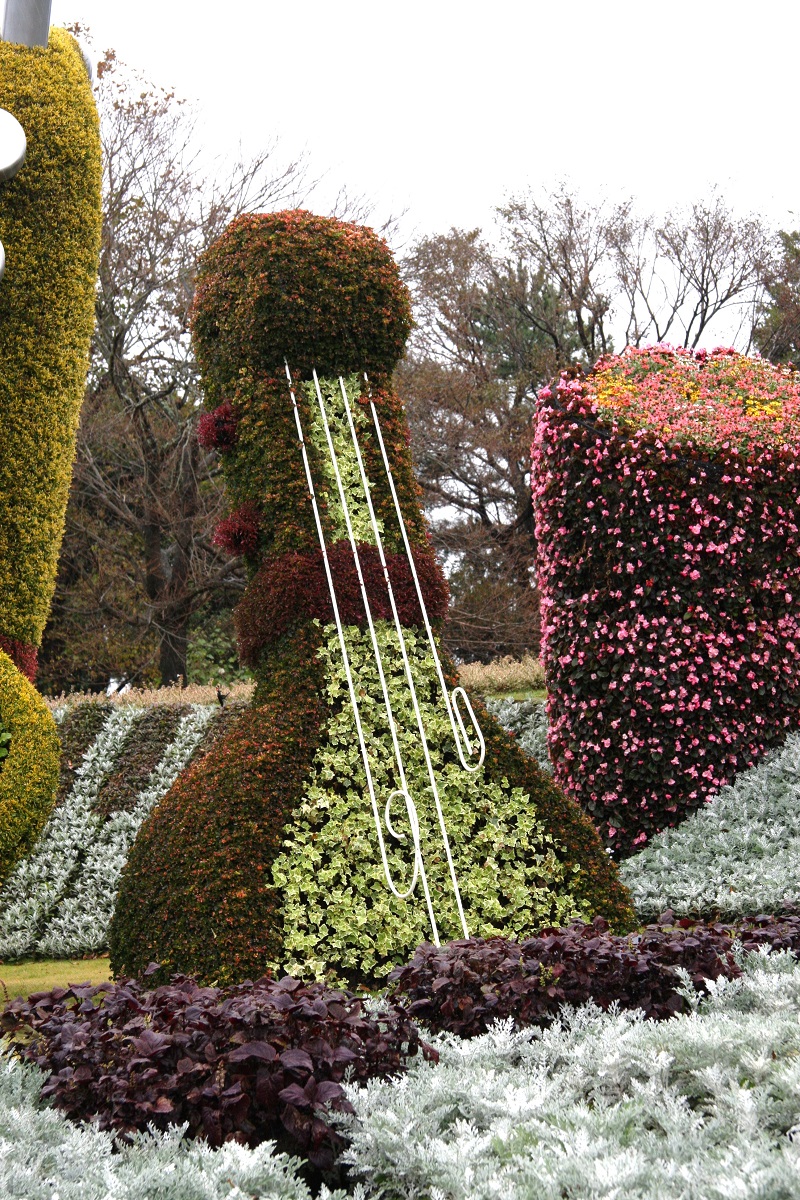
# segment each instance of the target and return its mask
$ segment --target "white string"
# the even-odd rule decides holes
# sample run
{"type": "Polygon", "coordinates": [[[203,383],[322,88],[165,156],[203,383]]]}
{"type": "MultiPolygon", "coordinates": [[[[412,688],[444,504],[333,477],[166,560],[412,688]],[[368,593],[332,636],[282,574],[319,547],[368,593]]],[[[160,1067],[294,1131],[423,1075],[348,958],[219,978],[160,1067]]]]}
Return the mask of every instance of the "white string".
{"type": "MultiPolygon", "coordinates": [[[[452,884],[464,937],[469,935],[437,785],[436,776],[431,759],[424,724],[408,655],[404,633],[397,607],[386,560],[381,535],[372,502],[370,485],[363,463],[349,400],[343,379],[339,376],[339,383],[373,532],[385,580],[409,690],[411,697],[422,747],[435,804],[452,884]]],[[[402,530],[405,535],[405,527],[400,516],[402,530]]]]}
{"type": "MultiPolygon", "coordinates": [[[[429,620],[425,603],[394,482],[388,457],[383,439],[377,412],[370,391],[369,401],[378,441],[407,557],[415,586],[424,624],[460,760],[464,770],[472,774],[479,770],[485,760],[485,740],[467,694],[461,685],[455,687],[451,694],[445,679],[434,635],[429,620]],[[463,698],[469,718],[476,733],[480,752],[477,764],[469,764],[464,757],[461,741],[462,736],[468,757],[472,757],[473,750],[472,743],[467,733],[457,702],[459,696],[463,698]]],[[[369,390],[369,381],[365,372],[364,378],[369,390]]]]}
{"type": "MultiPolygon", "coordinates": [[[[439,937],[422,857],[418,816],[415,806],[406,786],[401,757],[399,764],[402,787],[391,792],[385,804],[385,817],[387,828],[393,837],[403,841],[405,835],[396,831],[391,821],[391,803],[398,794],[405,802],[414,848],[414,870],[411,884],[405,892],[399,891],[392,880],[378,807],[373,779],[347,647],[341,620],[301,422],[288,362],[285,366],[299,442],[322,555],[357,733],[378,840],[384,874],[391,892],[399,899],[407,899],[415,890],[417,878],[421,878],[430,920],[434,944],[440,946],[439,937]]],[[[376,640],[348,510],[340,474],[315,371],[314,381],[346,522],[352,546],[374,648],[376,640]]],[[[394,744],[399,755],[396,731],[384,679],[380,657],[376,649],[376,656],[394,744]]]]}

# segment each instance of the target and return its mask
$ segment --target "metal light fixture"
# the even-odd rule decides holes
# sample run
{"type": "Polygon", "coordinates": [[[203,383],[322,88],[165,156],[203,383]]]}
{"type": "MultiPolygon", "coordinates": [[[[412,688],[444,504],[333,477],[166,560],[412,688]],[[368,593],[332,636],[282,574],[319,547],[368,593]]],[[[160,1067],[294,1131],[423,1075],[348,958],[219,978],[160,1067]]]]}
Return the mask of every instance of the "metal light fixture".
{"type": "MultiPolygon", "coordinates": [[[[13,179],[24,164],[27,147],[26,135],[22,126],[19,122],[11,113],[4,109],[0,109],[0,184],[13,179]]],[[[0,279],[2,279],[5,267],[5,251],[0,241],[0,279]]]]}

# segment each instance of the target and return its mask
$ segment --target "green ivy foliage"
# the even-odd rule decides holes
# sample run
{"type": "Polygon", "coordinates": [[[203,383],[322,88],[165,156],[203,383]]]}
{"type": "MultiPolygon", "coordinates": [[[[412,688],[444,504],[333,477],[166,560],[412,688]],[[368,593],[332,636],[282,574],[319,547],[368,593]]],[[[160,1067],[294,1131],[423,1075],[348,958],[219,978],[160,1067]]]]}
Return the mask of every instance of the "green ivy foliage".
{"type": "MultiPolygon", "coordinates": [[[[328,427],[338,462],[352,527],[357,542],[374,542],[374,536],[343,403],[338,379],[320,379],[319,384],[328,421],[328,427]]],[[[305,436],[315,449],[322,491],[332,498],[326,509],[328,527],[325,535],[333,542],[347,538],[348,533],[343,511],[338,496],[337,483],[330,456],[324,425],[321,417],[313,383],[300,385],[307,401],[310,418],[305,436]]],[[[361,381],[356,373],[343,379],[360,442],[368,435],[369,425],[363,409],[356,401],[361,392],[361,381]]],[[[384,522],[378,518],[378,526],[382,536],[386,533],[384,522]]]]}
{"type": "MultiPolygon", "coordinates": [[[[274,883],[283,895],[284,959],[273,967],[303,975],[310,972],[332,979],[381,979],[432,933],[420,881],[409,900],[393,897],[384,875],[336,629],[329,626],[319,655],[325,667],[325,694],[330,714],[302,801],[294,815],[273,870],[274,883]]],[[[578,865],[565,865],[566,848],[548,831],[537,810],[534,796],[505,779],[492,779],[484,768],[468,776],[459,762],[427,638],[411,628],[405,634],[469,931],[473,936],[525,936],[537,928],[591,915],[586,899],[574,893],[578,865]]],[[[376,629],[409,788],[418,808],[423,856],[441,940],[463,937],[396,630],[388,622],[378,622],[376,629]]],[[[400,784],[391,750],[386,712],[369,633],[349,626],[346,637],[381,815],[387,796],[400,784]]],[[[413,848],[402,801],[392,809],[393,825],[409,834],[402,843],[385,834],[387,854],[395,886],[404,892],[412,876],[413,848]]]]}

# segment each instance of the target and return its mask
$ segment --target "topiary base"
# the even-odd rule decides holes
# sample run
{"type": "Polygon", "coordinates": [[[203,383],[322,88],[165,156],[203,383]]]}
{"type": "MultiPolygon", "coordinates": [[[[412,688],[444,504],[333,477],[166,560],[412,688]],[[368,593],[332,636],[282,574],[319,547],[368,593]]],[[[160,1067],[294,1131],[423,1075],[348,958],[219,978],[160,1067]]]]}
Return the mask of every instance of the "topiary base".
{"type": "MultiPolygon", "coordinates": [[[[386,884],[335,629],[314,626],[315,651],[307,637],[281,649],[296,669],[274,666],[272,696],[261,695],[223,741],[176,783],[140,832],[122,877],[110,939],[113,972],[139,976],[152,960],[161,963],[160,980],[179,970],[203,980],[230,983],[271,973],[323,978],[332,983],[377,986],[424,941],[431,939],[431,927],[420,884],[408,901],[395,898],[386,884]],[[313,651],[311,665],[302,670],[302,649],[313,651]]],[[[475,936],[528,936],[538,929],[601,913],[620,929],[634,924],[627,896],[588,818],[528,759],[475,700],[487,745],[484,767],[468,776],[459,764],[425,636],[409,628],[405,632],[469,931],[475,936]]],[[[394,629],[382,621],[377,628],[410,790],[417,803],[425,867],[441,941],[463,936],[394,629]]],[[[358,674],[362,719],[378,796],[385,799],[396,785],[393,760],[381,748],[388,734],[379,681],[368,634],[352,626],[346,632],[350,661],[358,674]]],[[[411,837],[399,842],[386,837],[388,866],[399,891],[409,886],[413,867],[411,837]]],[[[392,812],[397,832],[410,833],[404,813],[392,812]]]]}

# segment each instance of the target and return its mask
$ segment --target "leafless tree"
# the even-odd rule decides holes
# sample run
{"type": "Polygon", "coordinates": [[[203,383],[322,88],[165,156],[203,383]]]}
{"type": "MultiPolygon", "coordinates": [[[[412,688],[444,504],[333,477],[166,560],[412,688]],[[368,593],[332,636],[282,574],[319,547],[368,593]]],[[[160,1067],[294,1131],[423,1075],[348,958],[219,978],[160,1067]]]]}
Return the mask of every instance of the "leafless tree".
{"type": "Polygon", "coordinates": [[[191,619],[220,593],[243,587],[241,564],[212,545],[211,533],[224,503],[216,459],[199,448],[194,431],[200,400],[200,383],[190,344],[188,321],[198,257],[237,213],[294,205],[305,186],[305,168],[299,160],[280,164],[274,143],[252,158],[209,164],[202,159],[191,109],[171,93],[144,84],[120,67],[110,51],[99,65],[97,94],[104,159],[104,220],[89,388],[81,424],[62,562],[62,585],[58,589],[44,659],[65,653],[65,643],[77,637],[116,648],[100,671],[121,662],[126,675],[158,674],[164,684],[186,675],[187,636],[191,619]]]}
{"type": "MultiPolygon", "coordinates": [[[[668,341],[695,349],[708,334],[709,324],[723,312],[739,312],[738,343],[749,350],[755,316],[762,295],[765,275],[773,255],[774,235],[757,216],[737,216],[717,191],[685,209],[676,209],[661,220],[637,212],[633,201],[580,203],[563,183],[555,192],[516,200],[501,210],[507,242],[516,256],[528,262],[530,272],[540,271],[556,292],[558,315],[571,318],[586,366],[613,348],[613,332],[621,333],[624,344],[668,341]]],[[[546,318],[534,308],[525,314],[530,322],[558,341],[546,318]]]]}
{"type": "Polygon", "coordinates": [[[581,355],[591,362],[611,349],[610,317],[614,297],[619,292],[613,248],[625,239],[631,220],[632,202],[612,204],[606,200],[584,205],[562,185],[557,191],[538,198],[534,196],[513,201],[500,212],[506,223],[506,236],[515,259],[526,264],[529,272],[548,284],[547,297],[555,296],[555,303],[542,308],[541,304],[521,305],[522,316],[550,339],[556,352],[563,361],[568,350],[563,341],[565,329],[576,334],[581,355]]]}
{"type": "Polygon", "coordinates": [[[612,248],[623,305],[627,307],[626,343],[639,346],[648,342],[668,341],[696,349],[707,334],[709,324],[723,311],[737,310],[739,317],[738,340],[745,351],[750,348],[755,313],[763,293],[763,284],[773,252],[774,236],[756,217],[737,217],[716,191],[706,200],[695,202],[688,210],[672,212],[660,224],[650,217],[630,219],[618,229],[612,248]]]}
{"type": "Polygon", "coordinates": [[[494,248],[476,230],[423,239],[406,259],[405,268],[414,296],[417,327],[398,377],[409,411],[417,470],[438,548],[448,563],[453,599],[449,646],[464,658],[535,649],[538,628],[532,571],[536,544],[530,495],[529,448],[536,391],[562,367],[577,359],[586,368],[615,347],[613,334],[623,331],[624,345],[669,339],[696,348],[719,313],[738,310],[742,320],[740,340],[747,349],[773,237],[758,219],[736,217],[718,194],[661,220],[638,214],[632,201],[581,203],[563,186],[552,194],[514,201],[501,210],[501,235],[494,248]]]}

